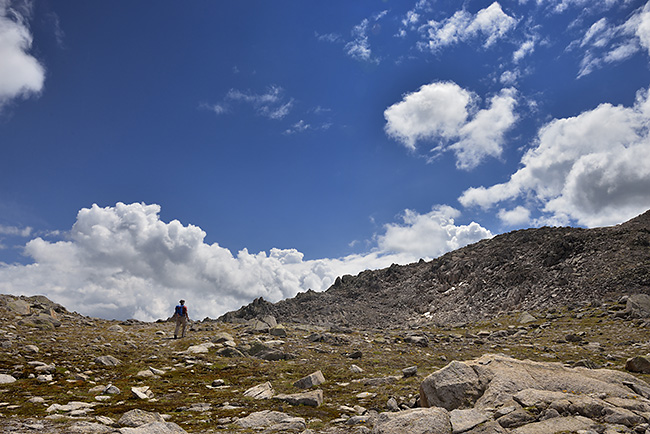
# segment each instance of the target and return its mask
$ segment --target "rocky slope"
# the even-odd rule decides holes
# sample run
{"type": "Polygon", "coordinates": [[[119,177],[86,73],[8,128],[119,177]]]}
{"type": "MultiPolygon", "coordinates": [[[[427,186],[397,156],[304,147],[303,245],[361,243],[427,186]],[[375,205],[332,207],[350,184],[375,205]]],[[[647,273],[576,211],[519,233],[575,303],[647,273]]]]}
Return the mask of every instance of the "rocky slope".
{"type": "Polygon", "coordinates": [[[356,276],[343,276],[323,294],[310,291],[273,304],[259,298],[249,305],[220,317],[225,321],[247,320],[263,314],[274,315],[279,321],[382,329],[402,326],[407,323],[433,322],[438,325],[481,320],[515,309],[527,310],[558,307],[584,302],[615,299],[624,294],[639,293],[650,294],[650,210],[634,219],[618,226],[589,229],[547,227],[515,231],[473,244],[431,261],[402,266],[394,265],[386,269],[363,272],[356,276]]]}
{"type": "Polygon", "coordinates": [[[273,317],[263,316],[235,324],[206,320],[193,324],[186,339],[170,339],[174,325],[168,322],[111,321],[85,317],[41,297],[0,296],[0,432],[19,434],[93,433],[130,434],[238,433],[365,434],[463,434],[542,434],[580,432],[585,434],[650,433],[650,334],[650,297],[640,293],[611,302],[599,301],[528,312],[511,312],[488,320],[444,327],[427,324],[393,329],[369,330],[287,323],[279,325],[273,317]]]}

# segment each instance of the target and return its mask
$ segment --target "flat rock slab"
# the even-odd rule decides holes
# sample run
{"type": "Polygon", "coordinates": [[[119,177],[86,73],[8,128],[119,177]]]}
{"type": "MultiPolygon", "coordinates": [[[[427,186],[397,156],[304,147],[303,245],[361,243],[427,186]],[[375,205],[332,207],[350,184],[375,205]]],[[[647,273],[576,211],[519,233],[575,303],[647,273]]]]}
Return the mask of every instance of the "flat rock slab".
{"type": "Polygon", "coordinates": [[[270,382],[267,382],[253,387],[249,389],[244,392],[244,396],[251,397],[255,399],[269,399],[273,397],[274,391],[270,382]]]}
{"type": "Polygon", "coordinates": [[[579,416],[574,417],[562,417],[549,419],[539,422],[531,423],[512,430],[512,434],[545,434],[568,433],[582,431],[595,430],[598,424],[587,418],[579,416]]]}
{"type": "Polygon", "coordinates": [[[373,434],[446,434],[451,433],[452,430],[449,413],[444,409],[439,407],[431,408],[420,408],[394,413],[381,413],[373,429],[373,434]]]}
{"type": "Polygon", "coordinates": [[[47,413],[58,412],[70,412],[84,409],[88,409],[93,407],[97,405],[97,403],[88,403],[84,402],[72,401],[67,404],[63,405],[59,404],[53,404],[49,406],[46,410],[47,413]]]}
{"type": "Polygon", "coordinates": [[[134,409],[123,414],[121,418],[118,420],[118,424],[123,427],[138,427],[149,423],[156,422],[166,422],[163,418],[159,413],[149,412],[142,410],[138,409],[134,409]]]}
{"type": "Polygon", "coordinates": [[[419,387],[422,406],[437,406],[450,410],[464,408],[497,408],[510,402],[514,395],[528,389],[528,391],[519,395],[521,401],[527,403],[554,400],[561,397],[560,393],[579,395],[603,394],[608,397],[627,397],[634,391],[646,397],[650,397],[650,390],[648,384],[628,373],[605,369],[568,368],[559,363],[522,360],[500,355],[487,354],[477,359],[464,362],[454,361],[425,378],[419,387]]]}
{"type": "Polygon", "coordinates": [[[452,427],[452,434],[458,434],[469,430],[486,421],[490,418],[486,414],[481,411],[474,409],[467,409],[465,410],[454,410],[450,412],[450,419],[452,427]]]}
{"type": "Polygon", "coordinates": [[[286,420],[293,419],[293,417],[285,413],[279,412],[277,411],[266,410],[252,413],[246,417],[239,419],[234,423],[242,428],[251,428],[266,427],[279,424],[286,420]]]}
{"type": "Polygon", "coordinates": [[[303,393],[291,394],[281,394],[274,396],[274,399],[277,399],[295,406],[296,405],[304,405],[309,406],[316,407],[320,406],[323,402],[323,391],[319,389],[317,390],[311,391],[303,393]]]}
{"type": "Polygon", "coordinates": [[[115,429],[100,423],[84,421],[80,421],[69,427],[65,429],[67,433],[82,434],[97,434],[114,433],[115,429]]]}
{"type": "Polygon", "coordinates": [[[154,422],[135,428],[122,428],[117,431],[121,434],[187,434],[187,432],[178,425],[174,423],[168,422],[154,422]]]}

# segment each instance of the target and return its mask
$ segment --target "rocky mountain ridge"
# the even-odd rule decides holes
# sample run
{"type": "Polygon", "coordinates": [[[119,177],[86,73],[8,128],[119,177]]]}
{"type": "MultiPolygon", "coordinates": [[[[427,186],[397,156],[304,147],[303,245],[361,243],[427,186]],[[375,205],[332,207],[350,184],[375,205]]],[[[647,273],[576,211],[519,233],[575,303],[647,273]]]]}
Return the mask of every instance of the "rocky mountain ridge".
{"type": "Polygon", "coordinates": [[[547,227],[514,231],[487,239],[446,254],[436,259],[403,266],[396,265],[380,270],[363,272],[356,276],[342,276],[326,291],[319,293],[310,290],[274,304],[260,298],[236,311],[223,315],[219,320],[232,322],[251,319],[264,314],[275,316],[279,321],[378,329],[400,327],[404,324],[434,323],[440,325],[482,320],[513,310],[528,310],[559,307],[578,303],[615,299],[625,294],[639,293],[650,294],[650,211],[618,226],[587,229],[564,227],[547,227]]]}

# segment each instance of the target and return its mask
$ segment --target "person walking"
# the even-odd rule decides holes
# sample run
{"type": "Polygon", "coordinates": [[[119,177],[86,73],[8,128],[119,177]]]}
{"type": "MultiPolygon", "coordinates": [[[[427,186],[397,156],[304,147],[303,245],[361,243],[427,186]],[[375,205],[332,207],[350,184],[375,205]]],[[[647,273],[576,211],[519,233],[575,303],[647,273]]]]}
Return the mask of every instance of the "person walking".
{"type": "Polygon", "coordinates": [[[174,335],[174,339],[178,339],[179,331],[181,332],[181,337],[185,337],[186,329],[189,318],[187,306],[185,306],[185,300],[180,299],[179,304],[175,308],[174,316],[176,324],[175,329],[174,335]]]}

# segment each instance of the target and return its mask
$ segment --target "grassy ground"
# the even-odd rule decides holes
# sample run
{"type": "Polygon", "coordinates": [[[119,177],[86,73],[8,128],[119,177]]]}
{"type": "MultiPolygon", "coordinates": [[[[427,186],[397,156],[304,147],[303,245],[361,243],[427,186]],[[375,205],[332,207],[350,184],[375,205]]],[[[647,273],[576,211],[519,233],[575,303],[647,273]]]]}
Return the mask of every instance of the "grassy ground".
{"type": "MultiPolygon", "coordinates": [[[[614,303],[601,306],[532,313],[538,320],[527,324],[520,324],[520,312],[478,323],[443,328],[424,325],[403,330],[357,331],[328,334],[337,338],[338,343],[312,342],[306,338],[315,330],[306,326],[286,325],[288,336],[272,346],[296,357],[290,360],[266,361],[248,357],[228,358],[216,356],[216,346],[204,354],[184,354],[188,347],[211,341],[217,332],[230,332],[239,346],[278,339],[268,335],[252,333],[246,326],[215,323],[196,324],[185,339],[172,340],[172,323],[142,323],[123,325],[124,333],[107,330],[118,322],[82,318],[71,315],[60,318],[63,325],[53,331],[16,325],[18,319],[6,314],[0,325],[0,335],[14,335],[11,347],[0,351],[0,372],[20,377],[16,383],[0,385],[0,418],[44,418],[49,405],[79,401],[97,404],[87,418],[106,416],[116,420],[127,411],[136,408],[165,414],[189,432],[230,431],[234,419],[263,409],[280,410],[306,419],[309,427],[316,429],[327,426],[343,414],[352,415],[350,410],[339,409],[341,405],[384,411],[389,398],[393,397],[402,405],[415,401],[422,378],[453,360],[467,360],[489,353],[502,353],[517,358],[573,364],[578,362],[592,366],[622,369],[627,358],[650,353],[648,323],[618,318],[615,313],[621,306],[614,303]],[[292,386],[295,381],[320,369],[327,381],[317,387],[323,390],[325,401],[320,407],[292,406],[276,400],[256,400],[242,395],[248,388],[269,381],[277,394],[301,392],[292,386]],[[57,365],[51,381],[42,383],[29,376],[37,374],[31,360],[57,365]],[[122,392],[100,402],[90,390],[95,385],[117,386],[122,392]],[[149,386],[155,399],[139,401],[129,392],[133,386],[149,386]],[[106,367],[93,362],[100,355],[111,355],[122,361],[117,367],[106,367]],[[136,374],[150,367],[163,370],[164,374],[156,378],[141,378],[136,374]],[[426,347],[407,342],[412,335],[426,336],[429,342],[426,347]],[[381,385],[366,385],[363,380],[398,376],[381,385]],[[417,365],[417,377],[403,378],[402,369],[417,365]],[[508,337],[488,338],[489,333],[508,330],[508,337]],[[192,405],[210,404],[208,411],[194,411],[192,405]],[[365,372],[353,374],[349,367],[355,363],[365,372]],[[40,352],[30,354],[25,345],[36,345],[40,352]],[[361,351],[359,360],[347,357],[352,351],[361,351]],[[225,386],[212,387],[213,380],[224,379],[225,386]],[[32,397],[44,397],[44,403],[29,403],[32,397]],[[372,392],[371,397],[362,399],[356,396],[362,392],[372,392]],[[74,379],[76,374],[87,375],[87,380],[74,379]]],[[[647,382],[650,375],[638,375],[647,382]]]]}

